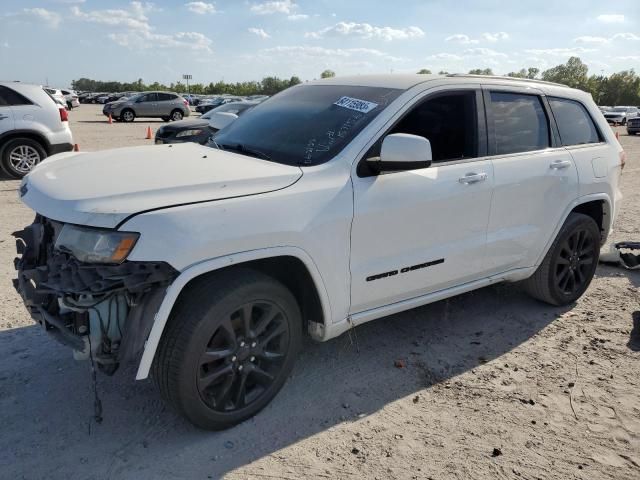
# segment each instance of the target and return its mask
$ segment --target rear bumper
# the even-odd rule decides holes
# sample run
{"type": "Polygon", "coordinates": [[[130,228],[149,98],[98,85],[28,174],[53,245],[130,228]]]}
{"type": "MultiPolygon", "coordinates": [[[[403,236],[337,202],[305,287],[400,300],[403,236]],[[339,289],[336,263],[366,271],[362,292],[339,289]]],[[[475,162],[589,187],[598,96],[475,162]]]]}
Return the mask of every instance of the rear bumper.
{"type": "Polygon", "coordinates": [[[50,145],[49,150],[49,156],[54,155],[60,153],[72,151],[74,146],[70,143],[60,143],[62,144],[58,144],[50,145]]]}

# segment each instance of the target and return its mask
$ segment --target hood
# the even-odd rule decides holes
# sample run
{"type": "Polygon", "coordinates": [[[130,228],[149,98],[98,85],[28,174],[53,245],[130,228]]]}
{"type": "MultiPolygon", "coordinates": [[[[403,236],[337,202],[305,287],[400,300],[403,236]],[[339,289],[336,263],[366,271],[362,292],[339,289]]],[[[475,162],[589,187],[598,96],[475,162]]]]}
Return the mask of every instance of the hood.
{"type": "Polygon", "coordinates": [[[38,165],[24,180],[20,190],[23,202],[38,213],[54,220],[88,226],[114,228],[127,217],[144,211],[191,203],[219,200],[280,190],[294,184],[303,174],[298,166],[290,166],[211,148],[194,143],[123,148],[89,153],[66,153],[53,156],[38,165]]]}
{"type": "Polygon", "coordinates": [[[161,127],[157,130],[168,131],[181,130],[193,128],[198,127],[205,127],[209,125],[208,121],[205,118],[204,120],[198,119],[191,119],[185,120],[175,121],[161,127]]]}

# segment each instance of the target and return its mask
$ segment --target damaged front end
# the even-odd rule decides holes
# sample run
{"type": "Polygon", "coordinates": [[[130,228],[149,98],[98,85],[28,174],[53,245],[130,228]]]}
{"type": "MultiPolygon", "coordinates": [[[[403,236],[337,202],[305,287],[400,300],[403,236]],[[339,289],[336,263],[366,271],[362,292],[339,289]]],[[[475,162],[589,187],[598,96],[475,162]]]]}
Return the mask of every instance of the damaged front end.
{"type": "Polygon", "coordinates": [[[18,255],[14,263],[19,276],[14,281],[14,285],[34,320],[61,343],[73,349],[75,358],[79,360],[92,358],[104,373],[113,374],[121,363],[136,358],[142,351],[152,325],[154,317],[162,301],[167,287],[179,273],[165,262],[143,262],[123,260],[119,263],[96,263],[78,260],[71,250],[55,246],[65,224],[37,216],[34,222],[23,230],[14,233],[18,255]]]}

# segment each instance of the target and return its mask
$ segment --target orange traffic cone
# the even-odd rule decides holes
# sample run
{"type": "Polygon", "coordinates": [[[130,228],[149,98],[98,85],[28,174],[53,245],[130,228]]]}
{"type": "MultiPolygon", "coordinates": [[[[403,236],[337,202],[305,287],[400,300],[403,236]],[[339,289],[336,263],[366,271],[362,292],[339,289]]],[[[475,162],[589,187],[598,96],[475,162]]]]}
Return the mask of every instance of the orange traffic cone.
{"type": "Polygon", "coordinates": [[[147,127],[146,135],[145,139],[152,139],[152,131],[150,126],[147,127]]]}
{"type": "Polygon", "coordinates": [[[79,146],[76,142],[76,144],[74,144],[73,151],[75,152],[79,152],[80,150],[79,151],[79,146]]]}
{"type": "Polygon", "coordinates": [[[112,121],[112,116],[110,113],[108,116],[108,123],[110,124],[114,123],[112,121]]]}

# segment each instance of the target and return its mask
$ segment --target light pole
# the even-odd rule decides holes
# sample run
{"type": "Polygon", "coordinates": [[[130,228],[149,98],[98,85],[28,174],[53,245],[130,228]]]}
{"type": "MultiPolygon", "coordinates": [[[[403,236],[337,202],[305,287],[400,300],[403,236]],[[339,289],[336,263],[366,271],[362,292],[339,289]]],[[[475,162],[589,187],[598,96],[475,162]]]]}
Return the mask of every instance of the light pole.
{"type": "Polygon", "coordinates": [[[189,84],[189,80],[193,79],[191,74],[183,74],[183,79],[186,80],[187,86],[187,93],[190,98],[189,84]]]}

